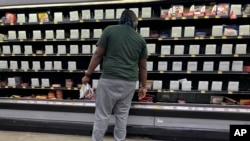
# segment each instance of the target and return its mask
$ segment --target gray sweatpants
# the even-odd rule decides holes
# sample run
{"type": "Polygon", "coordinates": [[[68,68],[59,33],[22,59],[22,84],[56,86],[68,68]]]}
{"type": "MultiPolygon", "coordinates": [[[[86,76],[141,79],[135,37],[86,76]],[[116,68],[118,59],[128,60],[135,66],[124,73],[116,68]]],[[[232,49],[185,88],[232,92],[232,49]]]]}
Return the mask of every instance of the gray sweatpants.
{"type": "Polygon", "coordinates": [[[126,137],[126,133],[127,119],[130,107],[131,107],[131,103],[134,93],[136,85],[136,81],[129,81],[117,79],[107,79],[101,78],[98,83],[98,84],[96,92],[96,101],[95,118],[92,136],[92,140],[95,141],[103,141],[103,138],[107,129],[109,123],[109,119],[111,115],[113,110],[115,117],[116,121],[115,119],[114,137],[115,141],[124,141],[126,137]]]}

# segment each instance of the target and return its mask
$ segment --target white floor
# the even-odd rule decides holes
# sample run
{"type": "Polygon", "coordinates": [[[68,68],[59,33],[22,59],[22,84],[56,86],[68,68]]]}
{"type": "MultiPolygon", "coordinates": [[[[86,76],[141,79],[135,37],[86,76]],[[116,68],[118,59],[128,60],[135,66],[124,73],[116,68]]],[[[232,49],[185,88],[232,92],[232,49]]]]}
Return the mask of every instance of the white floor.
{"type": "MultiPolygon", "coordinates": [[[[91,141],[91,138],[88,136],[78,136],[70,135],[52,134],[37,133],[23,132],[14,132],[4,131],[0,131],[0,141],[91,141]]],[[[154,141],[152,140],[147,138],[137,137],[132,137],[134,138],[129,137],[126,141],[154,141]]],[[[113,138],[111,137],[105,137],[104,141],[113,141],[113,138]]]]}

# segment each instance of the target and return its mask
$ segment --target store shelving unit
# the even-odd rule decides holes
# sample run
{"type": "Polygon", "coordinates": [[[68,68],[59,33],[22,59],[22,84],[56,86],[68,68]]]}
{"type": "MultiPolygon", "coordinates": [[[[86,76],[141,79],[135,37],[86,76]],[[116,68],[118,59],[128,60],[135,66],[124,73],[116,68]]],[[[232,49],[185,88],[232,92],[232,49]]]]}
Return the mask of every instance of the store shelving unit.
{"type": "MultiPolygon", "coordinates": [[[[170,30],[172,26],[195,26],[200,27],[204,26],[210,30],[212,25],[233,24],[248,24],[250,15],[238,15],[236,19],[233,19],[229,16],[196,16],[160,18],[160,8],[169,7],[173,4],[181,4],[187,6],[194,4],[208,4],[214,0],[198,0],[184,1],[180,0],[160,1],[150,2],[124,3],[98,5],[78,6],[63,6],[32,8],[0,9],[0,15],[4,15],[6,11],[17,13],[34,13],[48,11],[52,12],[62,11],[66,19],[64,22],[53,22],[53,16],[50,17],[50,22],[42,22],[0,23],[0,32],[6,34],[11,30],[19,31],[23,30],[27,31],[27,39],[20,39],[10,40],[6,39],[0,40],[0,48],[4,45],[21,45],[22,54],[8,54],[0,53],[0,60],[10,61],[14,60],[19,63],[19,69],[0,69],[0,80],[4,80],[9,77],[22,76],[23,81],[29,82],[31,78],[50,78],[51,84],[60,83],[62,87],[0,86],[0,129],[7,129],[55,132],[77,134],[83,134],[82,129],[87,133],[91,132],[93,122],[94,110],[95,105],[93,101],[87,101],[79,100],[79,88],[77,84],[81,83],[81,78],[84,74],[86,70],[91,57],[92,53],[84,54],[80,53],[76,54],[69,54],[69,45],[78,45],[81,53],[80,45],[93,45],[97,42],[98,38],[87,38],[71,39],[68,33],[70,29],[96,28],[104,29],[106,26],[118,23],[119,19],[95,19],[70,21],[67,19],[69,11],[88,9],[109,9],[139,7],[152,7],[153,11],[152,18],[144,18],[138,17],[139,25],[138,30],[142,27],[149,27],[153,30],[159,31],[163,29],[170,30]],[[44,70],[41,62],[41,69],[37,70],[29,69],[20,69],[20,61],[28,61],[31,66],[32,61],[62,61],[62,70],[44,70]],[[56,90],[62,90],[64,94],[64,100],[19,99],[13,98],[9,98],[13,95],[20,95],[24,96],[44,94],[56,90]],[[64,29],[66,34],[65,39],[45,39],[42,33],[42,39],[32,39],[32,30],[53,30],[64,29]],[[36,54],[35,50],[44,50],[44,45],[52,45],[55,49],[57,45],[66,45],[66,54],[60,54],[55,51],[51,54],[36,54]],[[32,45],[33,49],[33,53],[29,54],[23,54],[23,45],[32,45]],[[67,70],[67,61],[74,61],[77,63],[76,70],[67,70]],[[64,86],[65,79],[70,79],[74,80],[74,86],[69,88],[64,86]]],[[[228,139],[228,132],[229,124],[249,124],[250,111],[247,106],[235,105],[216,105],[210,104],[211,100],[211,96],[219,96],[231,98],[237,100],[250,98],[249,72],[241,71],[220,71],[217,66],[219,61],[244,61],[244,65],[249,65],[249,60],[250,54],[248,41],[250,36],[212,36],[209,34],[203,37],[198,36],[190,37],[145,37],[146,42],[156,44],[156,48],[155,52],[148,55],[148,60],[154,62],[153,70],[148,72],[148,80],[163,80],[162,89],[152,89],[147,92],[155,96],[152,103],[139,103],[135,94],[130,114],[128,132],[131,134],[147,134],[156,137],[160,137],[164,136],[163,139],[184,139],[185,141],[202,139],[202,141],[211,139],[220,141],[228,139]],[[247,43],[247,54],[241,54],[234,53],[225,55],[219,53],[221,44],[239,44],[247,43]],[[169,81],[186,78],[193,82],[191,91],[173,90],[169,89],[169,81]],[[207,81],[223,81],[222,91],[205,91],[197,89],[198,82],[202,80],[207,81]],[[161,45],[185,45],[183,55],[174,55],[172,49],[170,55],[162,54],[160,49],[161,45]],[[204,53],[206,44],[215,44],[219,46],[214,55],[208,55],[204,53]],[[214,71],[202,71],[202,63],[205,61],[215,61],[215,66],[214,71]],[[192,44],[197,44],[201,45],[200,54],[188,54],[188,46],[192,44]],[[226,84],[230,81],[240,81],[239,91],[229,91],[226,84]],[[189,61],[197,61],[198,64],[197,71],[188,71],[185,64],[189,61]],[[173,61],[183,61],[183,66],[182,71],[171,71],[173,61]],[[157,68],[157,61],[167,61],[169,66],[168,70],[160,71],[157,68]],[[187,104],[176,104],[179,100],[185,100],[187,104]]],[[[92,79],[98,80],[103,70],[98,70],[94,72],[92,79]]],[[[112,132],[113,118],[109,132],[112,132]]],[[[239,3],[232,0],[223,2],[239,3]]],[[[241,2],[241,4],[246,4],[246,2],[241,2]]]]}

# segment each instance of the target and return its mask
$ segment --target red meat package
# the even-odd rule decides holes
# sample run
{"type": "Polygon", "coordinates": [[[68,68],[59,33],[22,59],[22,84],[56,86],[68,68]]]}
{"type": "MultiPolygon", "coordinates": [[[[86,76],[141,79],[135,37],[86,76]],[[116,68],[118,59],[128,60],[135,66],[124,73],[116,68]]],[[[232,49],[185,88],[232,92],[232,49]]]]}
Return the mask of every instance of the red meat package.
{"type": "Polygon", "coordinates": [[[16,14],[10,13],[6,13],[5,16],[6,20],[5,23],[15,23],[16,21],[16,14]]]}

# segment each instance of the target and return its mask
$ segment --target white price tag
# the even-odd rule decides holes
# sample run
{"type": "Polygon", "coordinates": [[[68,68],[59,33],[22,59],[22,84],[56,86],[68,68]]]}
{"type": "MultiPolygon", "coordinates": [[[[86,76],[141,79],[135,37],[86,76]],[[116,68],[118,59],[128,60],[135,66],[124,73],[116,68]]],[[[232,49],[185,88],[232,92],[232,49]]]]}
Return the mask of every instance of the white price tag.
{"type": "Polygon", "coordinates": [[[105,18],[108,19],[114,19],[115,17],[115,13],[114,9],[106,9],[105,12],[105,18]]]}
{"type": "Polygon", "coordinates": [[[216,45],[206,45],[205,54],[208,55],[215,55],[216,53],[216,45]]]}
{"type": "Polygon", "coordinates": [[[162,88],[162,81],[155,81],[157,80],[153,81],[153,89],[156,90],[161,90],[162,88]]]}
{"type": "Polygon", "coordinates": [[[58,49],[57,53],[60,54],[66,54],[66,46],[64,45],[58,45],[58,47],[57,51],[58,49]]]}
{"type": "Polygon", "coordinates": [[[233,46],[233,44],[223,44],[222,47],[221,54],[223,54],[226,55],[224,54],[228,55],[232,54],[233,46]]]}
{"type": "Polygon", "coordinates": [[[198,88],[198,90],[203,91],[208,91],[208,87],[209,83],[208,81],[199,81],[198,88]]]}
{"type": "Polygon", "coordinates": [[[45,48],[45,54],[54,54],[54,52],[53,45],[46,45],[45,48]]]}
{"type": "Polygon", "coordinates": [[[238,44],[236,45],[235,54],[247,54],[247,44],[238,44]]]}
{"type": "Polygon", "coordinates": [[[169,45],[162,45],[161,48],[161,54],[164,55],[170,55],[171,51],[171,46],[169,45]]]}
{"type": "Polygon", "coordinates": [[[212,36],[221,36],[219,37],[223,36],[223,26],[221,25],[217,26],[215,24],[212,28],[212,36]]]}
{"type": "Polygon", "coordinates": [[[172,27],[171,33],[171,37],[182,37],[182,27],[172,27]]]}
{"type": "Polygon", "coordinates": [[[37,78],[31,78],[31,86],[35,87],[39,87],[40,86],[39,81],[39,79],[37,78]]]}
{"type": "Polygon", "coordinates": [[[81,29],[81,38],[90,38],[90,29],[81,29]]]}
{"type": "Polygon", "coordinates": [[[35,13],[30,13],[29,16],[29,22],[38,22],[37,14],[35,13]]]}
{"type": "Polygon", "coordinates": [[[26,21],[25,14],[17,14],[17,23],[25,23],[26,21]]]}
{"type": "Polygon", "coordinates": [[[179,81],[170,81],[170,88],[168,89],[173,90],[179,90],[179,81]]]}
{"type": "Polygon", "coordinates": [[[42,39],[41,31],[39,30],[34,30],[33,33],[33,39],[42,39]]]}
{"type": "Polygon", "coordinates": [[[74,61],[69,61],[68,64],[68,70],[76,70],[77,69],[76,66],[76,62],[74,61]]]}
{"type": "Polygon", "coordinates": [[[32,46],[30,45],[25,45],[24,48],[24,54],[33,54],[32,46]]]}
{"type": "Polygon", "coordinates": [[[142,37],[149,37],[150,35],[150,28],[148,27],[141,27],[140,29],[140,33],[142,37]]]}
{"type": "Polygon", "coordinates": [[[220,81],[213,81],[212,84],[211,90],[214,91],[222,91],[222,82],[220,81]]]}
{"type": "Polygon", "coordinates": [[[156,51],[156,44],[147,44],[147,48],[148,54],[154,54],[156,51]]]}
{"type": "Polygon", "coordinates": [[[13,40],[17,39],[16,31],[8,31],[8,38],[9,40],[13,40]]]}
{"type": "Polygon", "coordinates": [[[55,12],[54,15],[54,22],[62,22],[63,20],[63,13],[61,12],[55,12]]]}
{"type": "Polygon", "coordinates": [[[62,62],[60,61],[54,61],[54,70],[62,70],[62,62]]]}
{"type": "Polygon", "coordinates": [[[190,71],[197,71],[198,63],[199,62],[188,62],[187,70],[190,71]]]}
{"type": "Polygon", "coordinates": [[[152,8],[150,7],[143,7],[142,9],[142,13],[141,17],[144,18],[151,18],[152,14],[152,8]]]}
{"type": "Polygon", "coordinates": [[[65,31],[63,30],[56,30],[56,39],[65,39],[65,31]]]}
{"type": "Polygon", "coordinates": [[[21,54],[21,49],[20,45],[13,45],[13,49],[11,50],[13,50],[13,54],[21,54]]]}
{"type": "Polygon", "coordinates": [[[94,15],[95,19],[103,19],[103,14],[104,16],[103,11],[102,9],[97,9],[95,10],[94,11],[94,15]]]}
{"type": "Polygon", "coordinates": [[[18,31],[18,38],[21,39],[27,39],[26,31],[18,31]]]}
{"type": "Polygon", "coordinates": [[[243,61],[233,61],[232,64],[232,71],[238,71],[242,72],[243,70],[243,61]]]}
{"type": "Polygon", "coordinates": [[[116,8],[116,19],[120,19],[122,12],[126,9],[122,8],[118,8],[117,10],[116,8]]]}
{"type": "Polygon", "coordinates": [[[43,88],[44,87],[50,87],[50,83],[49,79],[45,78],[42,78],[41,80],[43,88]]]}
{"type": "Polygon", "coordinates": [[[189,27],[185,27],[184,32],[184,37],[194,37],[195,35],[195,27],[193,26],[187,26],[189,27]]]}
{"type": "Polygon", "coordinates": [[[16,83],[15,78],[8,78],[8,86],[16,86],[16,83]]]}
{"type": "Polygon", "coordinates": [[[90,54],[91,52],[91,46],[89,45],[82,45],[82,54],[90,54]]]}
{"type": "Polygon", "coordinates": [[[91,19],[91,14],[90,10],[82,10],[82,19],[91,19]]]}
{"type": "Polygon", "coordinates": [[[10,46],[8,45],[3,45],[2,48],[3,54],[11,54],[10,46]]]}
{"type": "Polygon", "coordinates": [[[45,33],[45,38],[48,39],[54,39],[54,31],[52,30],[46,30],[45,33]]]}
{"type": "Polygon", "coordinates": [[[186,81],[182,82],[182,91],[191,91],[192,87],[192,81],[186,81]]]}
{"type": "Polygon", "coordinates": [[[79,50],[78,45],[70,45],[70,54],[79,54],[79,50]]]}
{"type": "Polygon", "coordinates": [[[79,30],[77,29],[73,29],[71,30],[70,31],[70,38],[73,39],[79,39],[79,30]]]}
{"type": "Polygon", "coordinates": [[[45,65],[44,70],[52,70],[52,62],[50,61],[45,61],[45,64],[44,67],[45,65]]]}
{"type": "Polygon", "coordinates": [[[183,55],[184,53],[184,45],[175,45],[174,50],[174,54],[177,55],[183,55]]]}
{"type": "Polygon", "coordinates": [[[167,71],[168,63],[169,62],[163,61],[159,61],[158,64],[158,70],[161,71],[167,71]]]}
{"type": "Polygon", "coordinates": [[[40,70],[41,68],[40,61],[34,61],[32,62],[33,70],[40,70]]]}
{"type": "Polygon", "coordinates": [[[0,61],[0,69],[8,69],[8,62],[6,61],[0,61]]]}
{"type": "Polygon", "coordinates": [[[79,16],[78,11],[71,11],[70,14],[70,21],[75,21],[79,20],[79,16]]]}
{"type": "Polygon", "coordinates": [[[92,54],[94,54],[94,52],[95,52],[97,47],[95,46],[97,45],[92,45],[92,54]]]}
{"type": "Polygon", "coordinates": [[[182,71],[182,62],[173,62],[172,71],[182,71]]]}
{"type": "Polygon", "coordinates": [[[148,61],[147,64],[147,71],[153,71],[153,62],[152,61],[148,61]]]}
{"type": "Polygon", "coordinates": [[[21,61],[21,69],[26,70],[30,69],[29,68],[29,62],[27,61],[21,61]]]}
{"type": "Polygon", "coordinates": [[[229,81],[228,86],[228,91],[239,91],[239,82],[237,81],[229,81]]]}
{"type": "Polygon", "coordinates": [[[100,38],[102,33],[102,29],[94,29],[94,38],[100,38]]]}
{"type": "Polygon", "coordinates": [[[10,61],[10,69],[14,70],[18,69],[18,65],[17,61],[10,61]]]}
{"type": "Polygon", "coordinates": [[[220,61],[219,66],[219,71],[229,71],[230,66],[230,62],[228,61],[220,61]]]}
{"type": "Polygon", "coordinates": [[[189,52],[190,55],[195,55],[199,54],[200,49],[200,45],[190,45],[189,52]]]}
{"type": "Polygon", "coordinates": [[[214,71],[214,62],[204,62],[203,67],[203,71],[214,71]]]}

